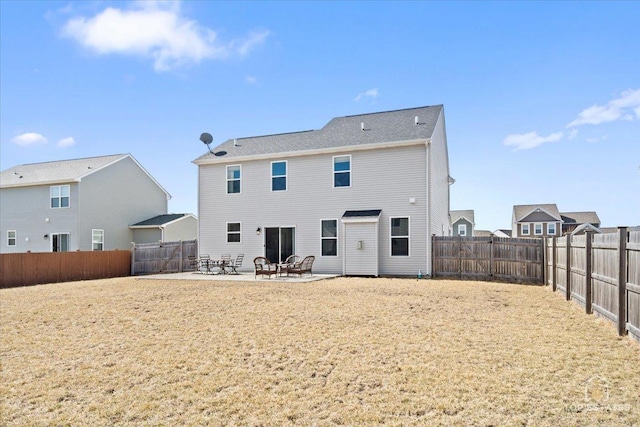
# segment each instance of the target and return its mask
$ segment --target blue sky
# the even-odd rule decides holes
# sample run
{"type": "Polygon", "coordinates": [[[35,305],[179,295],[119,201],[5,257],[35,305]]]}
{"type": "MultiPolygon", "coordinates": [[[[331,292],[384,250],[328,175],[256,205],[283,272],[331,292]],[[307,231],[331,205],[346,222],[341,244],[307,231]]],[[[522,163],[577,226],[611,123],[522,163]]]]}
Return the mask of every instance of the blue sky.
{"type": "Polygon", "coordinates": [[[451,174],[457,181],[451,188],[451,209],[474,209],[477,229],[509,228],[513,204],[556,203],[561,212],[597,211],[603,226],[640,225],[640,2],[206,2],[0,1],[0,168],[29,163],[130,152],[172,195],[168,211],[197,213],[197,167],[190,162],[207,150],[198,138],[203,131],[213,134],[215,146],[230,138],[319,129],[333,117],[439,104],[445,108],[451,174]]]}

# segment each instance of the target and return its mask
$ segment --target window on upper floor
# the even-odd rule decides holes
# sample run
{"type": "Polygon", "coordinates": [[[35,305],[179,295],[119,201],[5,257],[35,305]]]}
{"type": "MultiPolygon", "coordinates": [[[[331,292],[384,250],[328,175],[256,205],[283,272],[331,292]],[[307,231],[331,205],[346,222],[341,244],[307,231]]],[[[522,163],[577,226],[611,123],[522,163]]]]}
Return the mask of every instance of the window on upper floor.
{"type": "Polygon", "coordinates": [[[399,217],[393,218],[393,216],[390,220],[391,256],[409,256],[409,217],[399,217]]]}
{"type": "Polygon", "coordinates": [[[50,208],[68,208],[70,205],[70,185],[62,185],[58,186],[50,186],[50,208]]]}
{"type": "Polygon", "coordinates": [[[236,194],[241,192],[241,165],[231,165],[226,167],[227,175],[227,194],[236,194]]]}
{"type": "Polygon", "coordinates": [[[529,235],[530,233],[530,224],[526,223],[522,223],[524,224],[521,224],[521,234],[524,235],[529,235]]]}
{"type": "Polygon", "coordinates": [[[334,219],[330,220],[321,220],[321,235],[322,247],[321,252],[322,256],[337,256],[337,246],[338,242],[337,229],[337,220],[334,219]]]}
{"type": "Polygon", "coordinates": [[[287,161],[278,161],[271,163],[271,191],[287,191],[287,161]]]}
{"type": "Polygon", "coordinates": [[[547,223],[547,234],[550,235],[556,235],[556,223],[547,223]]]}
{"type": "Polygon", "coordinates": [[[467,225],[465,224],[459,224],[458,227],[458,235],[463,237],[467,236],[467,225]]]}
{"type": "Polygon", "coordinates": [[[543,224],[541,223],[535,223],[534,226],[534,234],[537,235],[542,235],[543,233],[543,224]]]}
{"type": "Polygon", "coordinates": [[[241,242],[241,223],[237,222],[238,223],[227,223],[227,242],[230,243],[237,243],[241,242]]]}
{"type": "Polygon", "coordinates": [[[98,229],[93,229],[92,232],[92,250],[95,251],[103,251],[104,249],[104,230],[98,229]]]}
{"type": "Polygon", "coordinates": [[[7,233],[7,245],[10,246],[16,246],[17,240],[17,231],[15,230],[8,230],[7,233]]]}
{"type": "Polygon", "coordinates": [[[350,187],[351,183],[351,155],[345,155],[343,156],[334,156],[333,159],[334,184],[334,188],[337,187],[350,187]]]}

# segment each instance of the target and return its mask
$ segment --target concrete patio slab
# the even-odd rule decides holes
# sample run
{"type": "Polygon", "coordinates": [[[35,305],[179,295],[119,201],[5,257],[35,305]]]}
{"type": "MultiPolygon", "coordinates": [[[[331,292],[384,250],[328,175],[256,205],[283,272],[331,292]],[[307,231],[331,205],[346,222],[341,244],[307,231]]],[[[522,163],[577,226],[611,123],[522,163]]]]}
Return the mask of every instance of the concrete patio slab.
{"type": "Polygon", "coordinates": [[[300,277],[296,276],[279,276],[273,275],[271,278],[259,276],[255,277],[253,273],[249,272],[241,272],[238,274],[205,274],[197,272],[184,272],[180,273],[157,274],[136,276],[134,277],[138,279],[163,280],[198,280],[221,281],[263,282],[303,283],[335,278],[340,276],[335,274],[322,274],[304,275],[300,277]]]}

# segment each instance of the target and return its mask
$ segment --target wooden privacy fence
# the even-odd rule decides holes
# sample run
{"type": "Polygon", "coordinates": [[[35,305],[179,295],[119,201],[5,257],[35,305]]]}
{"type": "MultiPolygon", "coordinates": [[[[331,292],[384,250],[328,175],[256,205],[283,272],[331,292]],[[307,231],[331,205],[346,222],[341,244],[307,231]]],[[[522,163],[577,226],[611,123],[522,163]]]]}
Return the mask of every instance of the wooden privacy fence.
{"type": "Polygon", "coordinates": [[[450,278],[489,281],[500,281],[539,284],[544,284],[544,243],[542,239],[532,238],[471,237],[432,236],[432,276],[436,278],[450,278]]]}
{"type": "Polygon", "coordinates": [[[193,270],[189,257],[197,257],[197,240],[190,240],[188,241],[160,242],[137,244],[133,244],[131,259],[131,275],[157,274],[160,273],[173,273],[193,270]]]}
{"type": "Polygon", "coordinates": [[[130,251],[114,251],[91,251],[36,253],[23,253],[0,254],[0,288],[5,288],[50,283],[130,276],[130,269],[131,255],[130,251]]]}
{"type": "Polygon", "coordinates": [[[558,291],[567,299],[575,302],[583,307],[587,314],[595,313],[610,320],[616,325],[618,334],[623,335],[629,333],[635,340],[640,341],[640,231],[628,232],[627,227],[620,227],[618,233],[594,234],[590,231],[583,235],[546,238],[547,266],[547,284],[552,286],[553,291],[558,291]]]}

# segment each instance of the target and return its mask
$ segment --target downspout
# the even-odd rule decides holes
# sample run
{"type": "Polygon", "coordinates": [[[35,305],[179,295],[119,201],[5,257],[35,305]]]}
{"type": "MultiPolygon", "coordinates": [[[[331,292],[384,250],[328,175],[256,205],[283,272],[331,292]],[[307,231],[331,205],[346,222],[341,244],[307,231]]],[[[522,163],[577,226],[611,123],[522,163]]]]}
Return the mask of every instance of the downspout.
{"type": "Polygon", "coordinates": [[[426,234],[427,252],[426,256],[427,268],[426,274],[431,277],[432,271],[432,267],[431,262],[432,256],[432,229],[431,218],[432,210],[431,212],[432,198],[431,190],[432,182],[432,171],[431,156],[431,141],[430,139],[426,142],[427,156],[427,221],[426,234]]]}

